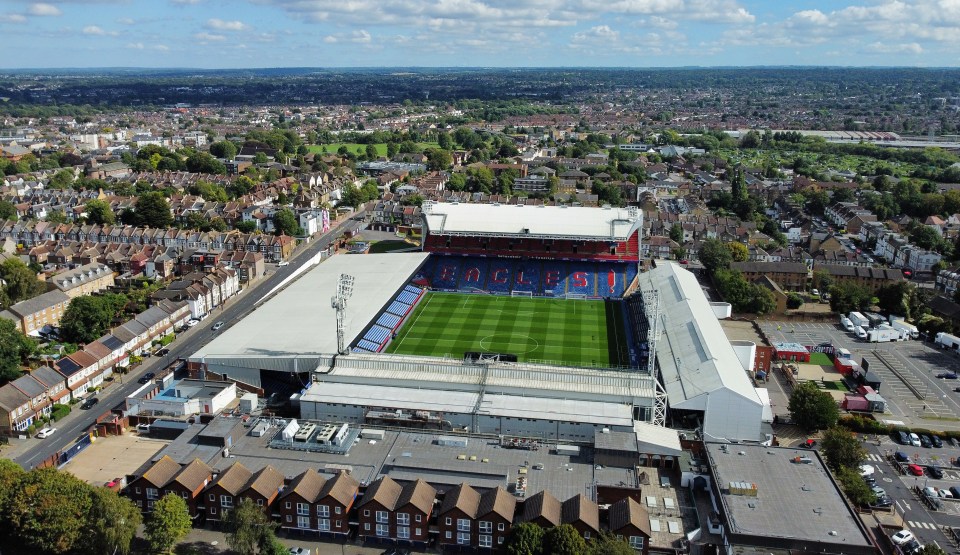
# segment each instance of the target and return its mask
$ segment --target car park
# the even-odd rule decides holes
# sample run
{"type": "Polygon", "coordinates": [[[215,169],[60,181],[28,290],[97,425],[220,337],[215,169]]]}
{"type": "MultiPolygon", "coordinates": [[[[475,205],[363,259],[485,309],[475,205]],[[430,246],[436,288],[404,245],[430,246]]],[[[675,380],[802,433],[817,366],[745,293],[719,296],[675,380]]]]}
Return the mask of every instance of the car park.
{"type": "Polygon", "coordinates": [[[916,464],[912,464],[907,467],[908,472],[913,475],[918,476],[922,476],[924,473],[923,467],[916,464]]]}
{"type": "Polygon", "coordinates": [[[218,321],[212,326],[212,330],[214,331],[218,331],[220,329],[224,326],[224,322],[222,321],[218,321]]]}
{"type": "Polygon", "coordinates": [[[896,438],[899,443],[903,445],[911,445],[910,436],[906,432],[900,431],[896,433],[896,438]]]}
{"type": "Polygon", "coordinates": [[[952,499],[953,497],[949,490],[945,489],[938,489],[937,492],[938,497],[946,499],[952,499]]]}
{"type": "Polygon", "coordinates": [[[83,401],[80,408],[84,410],[87,410],[91,408],[96,405],[100,400],[96,397],[92,397],[83,401]]]}
{"type": "Polygon", "coordinates": [[[960,487],[955,486],[951,486],[949,489],[954,498],[960,499],[960,487]]]}
{"type": "Polygon", "coordinates": [[[921,446],[925,448],[929,448],[932,447],[932,443],[930,439],[927,435],[923,434],[919,435],[921,446]]]}
{"type": "Polygon", "coordinates": [[[896,453],[895,451],[894,457],[897,462],[909,462],[909,456],[905,453],[901,451],[897,451],[896,453]]]}
{"type": "Polygon", "coordinates": [[[930,437],[932,444],[934,448],[941,448],[943,447],[943,443],[939,436],[935,435],[931,435],[930,437]]]}
{"type": "Polygon", "coordinates": [[[922,445],[921,444],[919,436],[915,433],[911,433],[909,434],[910,440],[910,444],[915,447],[919,447],[922,445]]]}
{"type": "Polygon", "coordinates": [[[55,428],[51,428],[47,427],[42,429],[37,433],[36,437],[40,439],[45,439],[49,437],[55,433],[57,429],[55,428]]]}
{"type": "Polygon", "coordinates": [[[958,374],[955,372],[947,372],[943,373],[940,373],[936,375],[937,378],[942,379],[947,379],[951,380],[958,379],[958,374]]]}
{"type": "Polygon", "coordinates": [[[932,465],[927,468],[927,472],[928,472],[930,476],[936,479],[943,479],[943,472],[938,465],[932,465]]]}
{"type": "Polygon", "coordinates": [[[925,497],[934,498],[938,497],[937,488],[930,486],[928,486],[923,488],[922,492],[925,497]]]}

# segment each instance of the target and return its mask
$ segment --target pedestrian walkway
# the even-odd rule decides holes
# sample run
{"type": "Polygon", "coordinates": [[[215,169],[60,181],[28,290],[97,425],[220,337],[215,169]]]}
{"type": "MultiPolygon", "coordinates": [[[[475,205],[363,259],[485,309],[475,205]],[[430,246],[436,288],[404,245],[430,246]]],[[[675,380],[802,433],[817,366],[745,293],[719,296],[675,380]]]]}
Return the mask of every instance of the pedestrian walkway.
{"type": "Polygon", "coordinates": [[[910,528],[919,529],[939,529],[939,526],[935,523],[930,522],[914,521],[906,521],[906,522],[910,528]]]}

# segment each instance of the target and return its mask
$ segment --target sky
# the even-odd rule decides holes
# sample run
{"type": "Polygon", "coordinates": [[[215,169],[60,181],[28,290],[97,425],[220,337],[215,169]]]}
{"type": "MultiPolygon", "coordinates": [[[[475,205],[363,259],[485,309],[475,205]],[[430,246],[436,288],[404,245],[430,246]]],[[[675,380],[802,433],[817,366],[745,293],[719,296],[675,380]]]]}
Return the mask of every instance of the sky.
{"type": "Polygon", "coordinates": [[[653,67],[791,65],[943,67],[960,65],[960,0],[347,0],[0,0],[0,68],[162,67],[223,68],[306,67],[653,67]]]}

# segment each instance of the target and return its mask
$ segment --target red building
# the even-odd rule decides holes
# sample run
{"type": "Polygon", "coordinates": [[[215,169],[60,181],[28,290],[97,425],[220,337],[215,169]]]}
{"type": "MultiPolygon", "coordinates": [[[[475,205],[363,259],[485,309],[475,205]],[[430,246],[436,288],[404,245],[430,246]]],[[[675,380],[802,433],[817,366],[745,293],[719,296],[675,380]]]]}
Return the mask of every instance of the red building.
{"type": "Polygon", "coordinates": [[[368,487],[359,505],[359,538],[415,544],[426,544],[428,537],[428,528],[437,491],[421,479],[403,486],[388,477],[382,477],[368,487]]]}

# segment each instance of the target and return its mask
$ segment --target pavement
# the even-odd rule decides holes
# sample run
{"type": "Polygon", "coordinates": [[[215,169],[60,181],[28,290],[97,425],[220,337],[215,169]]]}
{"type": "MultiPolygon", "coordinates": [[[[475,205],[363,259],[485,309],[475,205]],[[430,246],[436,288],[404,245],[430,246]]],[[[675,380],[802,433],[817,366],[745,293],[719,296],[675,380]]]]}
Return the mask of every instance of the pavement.
{"type": "MultiPolygon", "coordinates": [[[[311,555],[381,555],[389,545],[375,546],[367,546],[351,542],[321,541],[316,538],[301,537],[297,535],[288,536],[281,530],[279,536],[281,543],[288,547],[301,547],[311,549],[311,555]]],[[[226,553],[229,548],[225,533],[215,530],[195,527],[181,543],[195,546],[204,553],[226,553]]],[[[426,553],[421,551],[410,551],[415,554],[426,553]]]]}
{"type": "MultiPolygon", "coordinates": [[[[225,330],[254,310],[264,294],[270,291],[319,252],[325,250],[345,231],[354,231],[365,226],[363,222],[351,218],[335,222],[331,230],[298,247],[290,260],[290,264],[282,267],[271,264],[273,271],[253,285],[243,288],[238,294],[210,313],[197,325],[178,335],[176,340],[166,347],[171,350],[162,358],[145,358],[142,364],[125,375],[118,375],[97,395],[100,400],[96,410],[80,410],[77,404],[68,416],[54,424],[58,432],[46,439],[27,438],[22,440],[13,438],[0,455],[13,460],[25,468],[31,468],[70,445],[92,427],[98,417],[108,410],[123,404],[125,398],[141,386],[136,380],[147,372],[157,373],[180,358],[187,358],[215,337],[218,333],[211,330],[213,323],[219,321],[226,322],[225,330]]],[[[363,213],[359,212],[353,217],[362,217],[363,213]]]]}

